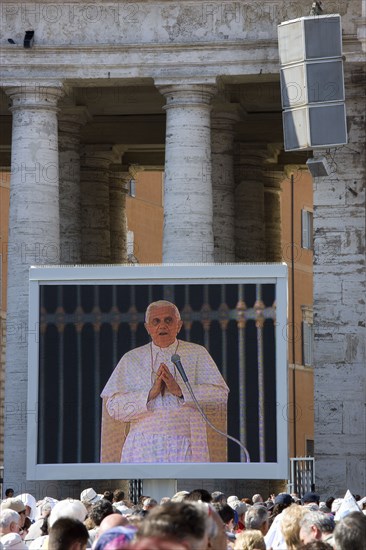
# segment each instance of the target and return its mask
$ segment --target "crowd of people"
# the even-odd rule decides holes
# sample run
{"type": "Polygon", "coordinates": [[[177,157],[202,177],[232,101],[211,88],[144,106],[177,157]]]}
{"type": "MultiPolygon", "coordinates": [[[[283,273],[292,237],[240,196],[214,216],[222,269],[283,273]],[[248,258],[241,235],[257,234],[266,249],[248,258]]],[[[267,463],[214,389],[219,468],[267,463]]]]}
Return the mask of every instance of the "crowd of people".
{"type": "Polygon", "coordinates": [[[8,488],[1,503],[0,524],[0,549],[23,550],[116,550],[366,550],[366,498],[347,492],[343,498],[330,497],[323,503],[317,493],[309,492],[300,497],[296,494],[281,493],[265,499],[259,494],[242,498],[235,495],[228,496],[218,491],[211,494],[207,490],[181,491],[170,497],[164,497],[159,503],[151,496],[141,496],[137,504],[133,504],[120,489],[99,494],[92,488],[85,488],[78,499],[57,500],[48,496],[37,502],[31,494],[26,493],[15,496],[13,490],[8,488]]]}

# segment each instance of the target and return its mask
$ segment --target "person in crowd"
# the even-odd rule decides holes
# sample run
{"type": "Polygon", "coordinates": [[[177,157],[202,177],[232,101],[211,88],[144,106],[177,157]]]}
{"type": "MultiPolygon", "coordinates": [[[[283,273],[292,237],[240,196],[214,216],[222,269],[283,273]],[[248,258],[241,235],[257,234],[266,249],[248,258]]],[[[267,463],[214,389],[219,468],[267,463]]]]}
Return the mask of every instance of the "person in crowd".
{"type": "MultiPolygon", "coordinates": [[[[64,499],[55,504],[49,516],[48,521],[49,530],[58,519],[66,517],[67,518],[76,519],[83,523],[85,521],[87,514],[87,510],[83,503],[79,500],[73,499],[64,499]]],[[[29,550],[39,550],[43,548],[47,548],[49,535],[44,535],[36,538],[29,546],[29,550]]]]}
{"type": "Polygon", "coordinates": [[[245,515],[245,529],[250,530],[259,530],[264,537],[267,533],[269,528],[269,516],[268,511],[266,507],[261,505],[253,505],[249,509],[245,515]]]}
{"type": "Polygon", "coordinates": [[[160,505],[168,502],[172,499],[171,498],[167,496],[161,498],[159,503],[160,505]]]}
{"type": "Polygon", "coordinates": [[[138,540],[148,537],[170,537],[180,542],[186,542],[191,548],[191,550],[206,550],[209,536],[209,522],[208,507],[203,503],[182,501],[184,502],[169,502],[163,505],[156,506],[145,518],[138,530],[137,535],[138,540]]]}
{"type": "Polygon", "coordinates": [[[113,493],[113,503],[114,505],[118,505],[123,502],[124,502],[125,496],[125,492],[121,489],[115,489],[113,493]]]}
{"type": "Polygon", "coordinates": [[[222,492],[218,491],[215,491],[211,493],[211,501],[212,503],[227,504],[227,499],[226,495],[222,492]]]}
{"type": "Polygon", "coordinates": [[[145,327],[152,340],[150,343],[130,351],[122,357],[103,390],[101,396],[103,400],[102,445],[101,462],[119,461],[131,463],[146,462],[204,462],[227,461],[227,440],[214,432],[212,437],[207,437],[206,425],[180,375],[176,366],[171,360],[173,355],[179,354],[197,401],[207,409],[211,421],[219,429],[226,429],[226,413],[228,388],[218,368],[206,349],[202,346],[176,339],[182,325],[179,311],[173,303],[163,300],[149,304],[146,313],[145,327]],[[112,422],[120,422],[122,452],[119,457],[114,456],[118,428],[113,429],[112,422]]]}
{"type": "Polygon", "coordinates": [[[110,529],[114,528],[115,527],[123,527],[129,524],[129,522],[127,518],[123,515],[119,513],[112,513],[104,518],[101,522],[99,528],[97,536],[99,537],[102,534],[110,529]]]}
{"type": "Polygon", "coordinates": [[[5,500],[1,503],[1,511],[8,510],[12,510],[18,513],[20,517],[19,524],[22,531],[23,528],[25,523],[26,513],[26,509],[24,504],[22,500],[17,497],[18,498],[9,498],[5,500]]]}
{"type": "Polygon", "coordinates": [[[130,549],[130,542],[134,539],[136,531],[134,527],[128,526],[116,526],[102,533],[95,541],[92,547],[93,550],[119,550],[130,549]]]}
{"type": "Polygon", "coordinates": [[[96,492],[93,488],[87,488],[82,491],[80,495],[80,500],[86,508],[88,512],[90,511],[91,507],[99,501],[101,500],[101,496],[98,494],[96,492]]]}
{"type": "Polygon", "coordinates": [[[5,491],[5,498],[13,498],[14,496],[14,489],[12,488],[7,488],[5,491]]]}
{"type": "Polygon", "coordinates": [[[236,515],[235,521],[236,525],[236,529],[235,532],[238,533],[242,532],[245,528],[245,517],[248,510],[250,508],[246,503],[239,500],[232,500],[231,498],[229,506],[233,509],[236,515]]]}
{"type": "Polygon", "coordinates": [[[20,515],[15,511],[11,509],[4,509],[0,514],[0,541],[4,548],[10,548],[13,550],[27,550],[27,545],[22,539],[20,533],[21,530],[20,525],[20,515]]]}
{"type": "Polygon", "coordinates": [[[300,541],[305,544],[313,541],[314,540],[322,540],[329,543],[332,539],[335,526],[334,519],[331,514],[326,514],[320,511],[309,511],[302,519],[300,523],[300,541]]]}
{"type": "Polygon", "coordinates": [[[332,545],[320,540],[314,540],[306,544],[304,544],[298,547],[298,550],[334,550],[332,545]]]}
{"type": "Polygon", "coordinates": [[[48,542],[48,550],[86,550],[88,539],[88,532],[84,524],[79,520],[67,517],[62,517],[54,522],[50,530],[48,542]]]}
{"type": "Polygon", "coordinates": [[[125,495],[124,491],[120,489],[116,489],[113,493],[113,505],[116,511],[117,511],[124,515],[128,515],[133,513],[133,511],[132,504],[126,501],[125,499],[125,495]]]}
{"type": "Polygon", "coordinates": [[[354,511],[350,513],[336,524],[334,532],[334,550],[366,550],[366,516],[361,512],[354,511]]]}
{"type": "Polygon", "coordinates": [[[185,500],[186,496],[189,495],[189,491],[181,490],[183,491],[177,491],[179,492],[175,493],[171,499],[174,502],[180,502],[184,500],[185,500]]]}
{"type": "Polygon", "coordinates": [[[232,505],[232,503],[237,502],[241,502],[239,498],[235,495],[231,495],[227,497],[227,504],[232,505]]]}
{"type": "Polygon", "coordinates": [[[24,523],[24,524],[21,535],[21,536],[24,541],[29,532],[30,527],[33,525],[29,517],[26,516],[24,523]]]}
{"type": "Polygon", "coordinates": [[[255,504],[260,504],[264,502],[261,494],[256,494],[252,496],[252,503],[255,504]]]}
{"type": "Polygon", "coordinates": [[[195,489],[190,492],[184,497],[184,500],[191,501],[199,501],[209,503],[213,500],[212,499],[211,495],[207,490],[203,489],[195,489]]]}
{"type": "Polygon", "coordinates": [[[266,546],[263,535],[260,530],[247,530],[237,535],[234,545],[234,550],[266,550],[266,546]]]}
{"type": "Polygon", "coordinates": [[[319,504],[319,510],[327,514],[330,514],[331,512],[331,506],[334,500],[334,497],[329,497],[325,500],[327,501],[321,502],[319,504]]]}
{"type": "Polygon", "coordinates": [[[24,502],[26,512],[26,516],[30,518],[31,522],[33,523],[35,519],[37,511],[36,500],[34,496],[28,493],[23,493],[19,495],[15,498],[22,500],[23,504],[24,502]]]}
{"type": "Polygon", "coordinates": [[[110,515],[114,513],[113,506],[110,500],[102,499],[93,505],[88,514],[89,518],[93,523],[94,527],[88,531],[89,535],[89,543],[92,544],[97,536],[99,529],[99,527],[103,519],[110,515]]]}
{"type": "Polygon", "coordinates": [[[146,516],[152,509],[158,505],[157,501],[155,499],[148,497],[150,498],[145,499],[143,503],[141,514],[142,516],[146,516]]]}
{"type": "Polygon", "coordinates": [[[226,504],[222,505],[218,504],[213,505],[224,523],[225,527],[226,533],[233,533],[234,529],[237,524],[237,519],[238,517],[234,510],[230,505],[226,504]]]}
{"type": "Polygon", "coordinates": [[[296,504],[292,504],[282,512],[282,517],[280,527],[283,537],[285,544],[284,548],[287,550],[297,550],[297,549],[301,542],[300,539],[300,523],[302,519],[309,511],[305,508],[296,504]]]}
{"type": "Polygon", "coordinates": [[[37,509],[39,512],[39,517],[30,527],[27,534],[24,539],[28,545],[34,540],[38,537],[48,535],[48,519],[55,502],[47,497],[37,505],[37,509]]]}
{"type": "Polygon", "coordinates": [[[111,502],[112,504],[113,502],[113,492],[109,490],[107,490],[103,492],[102,498],[111,502]]]}
{"type": "Polygon", "coordinates": [[[319,509],[320,497],[321,496],[317,493],[313,492],[309,492],[305,493],[301,500],[303,505],[304,506],[310,509],[315,511],[319,509]]]}
{"type": "Polygon", "coordinates": [[[284,547],[285,544],[283,536],[280,528],[280,524],[282,519],[282,512],[287,508],[293,504],[293,499],[290,494],[286,493],[279,493],[274,500],[274,505],[272,513],[270,520],[270,527],[265,537],[265,541],[268,548],[273,548],[273,550],[279,548],[284,547]]]}

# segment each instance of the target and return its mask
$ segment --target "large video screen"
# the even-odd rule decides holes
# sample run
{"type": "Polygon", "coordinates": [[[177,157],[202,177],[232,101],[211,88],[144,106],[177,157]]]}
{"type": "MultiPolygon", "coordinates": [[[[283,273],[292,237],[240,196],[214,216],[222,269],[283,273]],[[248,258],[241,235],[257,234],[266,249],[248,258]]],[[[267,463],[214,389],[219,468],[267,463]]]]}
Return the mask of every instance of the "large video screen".
{"type": "Polygon", "coordinates": [[[30,269],[30,326],[37,326],[38,338],[29,344],[29,407],[37,412],[35,421],[28,424],[27,477],[31,479],[210,478],[285,478],[287,474],[287,363],[286,340],[287,280],[286,266],[277,264],[185,265],[168,266],[35,267],[30,269]]]}

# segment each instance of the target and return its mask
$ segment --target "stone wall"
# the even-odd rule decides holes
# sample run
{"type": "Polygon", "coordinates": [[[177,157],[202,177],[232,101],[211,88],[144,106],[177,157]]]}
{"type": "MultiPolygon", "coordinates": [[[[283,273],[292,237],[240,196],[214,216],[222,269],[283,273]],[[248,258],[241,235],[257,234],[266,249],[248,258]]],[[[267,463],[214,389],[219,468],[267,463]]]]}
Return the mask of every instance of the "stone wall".
{"type": "Polygon", "coordinates": [[[6,313],[1,310],[0,315],[0,465],[2,465],[4,460],[4,412],[5,390],[5,354],[6,332],[6,313]]]}
{"type": "Polygon", "coordinates": [[[365,351],[366,333],[365,323],[366,315],[365,214],[365,118],[366,108],[364,82],[360,77],[360,73],[355,69],[346,73],[347,116],[349,132],[349,144],[329,153],[323,152],[329,159],[332,173],[326,178],[318,178],[314,185],[314,230],[315,234],[314,281],[315,382],[315,447],[317,487],[323,496],[342,496],[349,488],[352,492],[364,495],[366,491],[366,446],[365,383],[366,355],[365,351]]]}

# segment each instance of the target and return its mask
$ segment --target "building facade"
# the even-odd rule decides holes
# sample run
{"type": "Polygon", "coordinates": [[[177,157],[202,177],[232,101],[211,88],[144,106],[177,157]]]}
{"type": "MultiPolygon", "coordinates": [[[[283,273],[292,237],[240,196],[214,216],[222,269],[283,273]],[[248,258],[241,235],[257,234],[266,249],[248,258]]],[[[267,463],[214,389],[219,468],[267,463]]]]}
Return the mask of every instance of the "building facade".
{"type": "MultiPolygon", "coordinates": [[[[2,7],[1,138],[1,166],[11,168],[8,261],[5,451],[6,483],[26,482],[24,449],[30,412],[26,410],[27,366],[27,343],[37,328],[28,326],[28,267],[37,264],[119,263],[127,261],[126,189],[136,167],[165,169],[162,262],[281,261],[280,185],[288,166],[303,167],[311,152],[285,153],[283,147],[277,37],[277,23],[310,13],[302,2],[191,2],[152,1],[91,3],[81,0],[75,3],[5,2],[2,7]],[[24,32],[34,29],[34,42],[24,43],[24,32]]],[[[365,1],[330,2],[326,11],[342,14],[349,145],[325,153],[333,167],[331,175],[314,182],[314,280],[315,450],[319,491],[365,491],[365,415],[359,412],[364,403],[365,383],[365,36],[365,1]]],[[[311,312],[304,309],[302,322],[310,323],[311,312]]]]}

